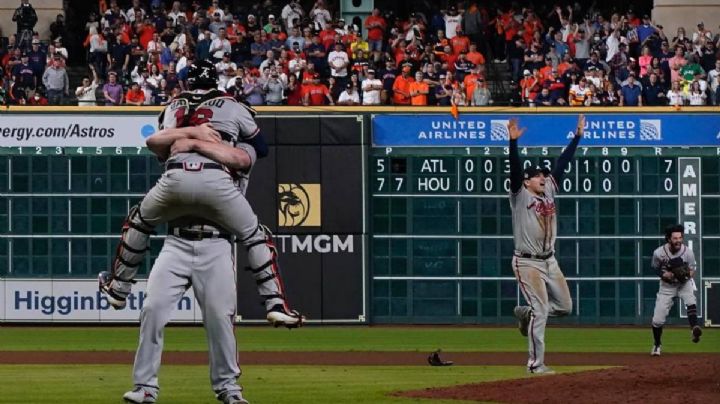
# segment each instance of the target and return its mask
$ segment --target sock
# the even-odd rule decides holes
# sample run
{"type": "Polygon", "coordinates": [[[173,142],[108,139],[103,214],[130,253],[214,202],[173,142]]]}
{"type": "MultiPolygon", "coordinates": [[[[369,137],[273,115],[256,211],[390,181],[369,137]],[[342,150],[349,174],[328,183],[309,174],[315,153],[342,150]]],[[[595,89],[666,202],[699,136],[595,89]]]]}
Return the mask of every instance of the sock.
{"type": "Polygon", "coordinates": [[[658,327],[652,326],[654,342],[655,346],[660,346],[661,344],[661,339],[662,331],[663,331],[662,327],[658,327]]]}
{"type": "Polygon", "coordinates": [[[691,328],[697,325],[698,325],[697,309],[696,305],[688,305],[687,308],[687,314],[689,323],[691,328]]]}

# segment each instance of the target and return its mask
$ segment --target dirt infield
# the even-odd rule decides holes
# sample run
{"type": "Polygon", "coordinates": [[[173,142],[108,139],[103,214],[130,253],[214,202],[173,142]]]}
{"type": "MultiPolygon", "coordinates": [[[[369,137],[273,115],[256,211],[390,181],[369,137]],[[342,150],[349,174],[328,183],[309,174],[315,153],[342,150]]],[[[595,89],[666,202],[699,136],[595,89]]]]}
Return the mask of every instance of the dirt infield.
{"type": "Polygon", "coordinates": [[[446,388],[433,388],[417,391],[396,393],[395,395],[416,398],[434,398],[497,402],[504,403],[678,403],[705,403],[716,402],[720,396],[720,354],[709,355],[668,355],[658,358],[648,358],[626,366],[601,370],[543,376],[537,376],[521,379],[454,386],[446,388]]]}
{"type": "MultiPolygon", "coordinates": [[[[597,365],[618,366],[608,369],[456,386],[395,393],[395,395],[416,398],[435,398],[520,403],[553,403],[558,402],[591,403],[619,402],[624,403],[670,402],[703,403],[715,402],[720,395],[720,354],[665,354],[661,357],[651,357],[647,354],[573,353],[549,353],[546,360],[551,365],[597,365]]],[[[426,358],[428,353],[418,352],[239,352],[240,365],[427,365],[426,358]]],[[[77,352],[0,351],[0,364],[132,364],[134,352],[119,351],[77,352]]],[[[491,353],[465,352],[442,353],[443,360],[452,360],[457,365],[511,365],[522,366],[526,360],[525,352],[491,353]]],[[[164,352],[163,364],[188,365],[204,365],[208,363],[207,352],[164,352]]]]}

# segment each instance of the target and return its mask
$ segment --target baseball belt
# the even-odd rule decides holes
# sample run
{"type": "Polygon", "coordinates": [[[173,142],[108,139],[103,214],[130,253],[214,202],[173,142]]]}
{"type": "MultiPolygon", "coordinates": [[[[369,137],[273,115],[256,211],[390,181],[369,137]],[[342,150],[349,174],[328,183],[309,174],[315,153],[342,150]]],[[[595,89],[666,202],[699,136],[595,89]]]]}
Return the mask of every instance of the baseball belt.
{"type": "Polygon", "coordinates": [[[177,227],[169,227],[168,230],[168,234],[184,239],[194,241],[199,241],[205,239],[224,239],[228,241],[232,241],[232,235],[228,233],[219,232],[215,231],[203,231],[189,230],[177,227]]]}
{"type": "Polygon", "coordinates": [[[176,169],[182,169],[186,171],[201,171],[205,169],[220,170],[227,171],[225,166],[217,163],[203,162],[178,162],[174,163],[169,163],[165,166],[166,171],[176,169]]]}
{"type": "Polygon", "coordinates": [[[555,252],[551,251],[545,254],[534,254],[519,252],[515,251],[514,254],[516,257],[532,259],[538,259],[542,260],[547,259],[553,256],[555,252]]]}

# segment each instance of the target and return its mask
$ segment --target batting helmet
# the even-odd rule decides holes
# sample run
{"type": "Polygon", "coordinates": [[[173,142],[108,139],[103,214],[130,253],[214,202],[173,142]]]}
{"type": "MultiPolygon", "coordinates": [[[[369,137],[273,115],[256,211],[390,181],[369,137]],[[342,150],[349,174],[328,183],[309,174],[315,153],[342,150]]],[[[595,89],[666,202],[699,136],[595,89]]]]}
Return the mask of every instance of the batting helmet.
{"type": "Polygon", "coordinates": [[[684,226],[680,224],[675,224],[677,225],[671,225],[665,228],[665,238],[666,242],[670,242],[671,236],[672,238],[672,233],[679,232],[682,234],[684,233],[684,226]]]}
{"type": "Polygon", "coordinates": [[[217,87],[218,75],[215,66],[208,60],[202,60],[193,62],[188,69],[188,78],[187,80],[190,90],[198,89],[211,89],[217,87]]]}

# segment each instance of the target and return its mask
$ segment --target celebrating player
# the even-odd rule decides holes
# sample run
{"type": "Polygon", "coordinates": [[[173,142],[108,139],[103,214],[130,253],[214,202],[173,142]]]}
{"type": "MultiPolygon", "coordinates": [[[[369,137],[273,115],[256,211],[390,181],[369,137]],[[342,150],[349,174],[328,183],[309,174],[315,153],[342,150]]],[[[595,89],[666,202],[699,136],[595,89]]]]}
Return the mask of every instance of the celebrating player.
{"type": "MultiPolygon", "coordinates": [[[[184,217],[169,223],[169,233],[150,273],[147,285],[147,294],[142,307],[139,345],[134,359],[133,376],[134,389],[125,393],[123,397],[129,403],[156,403],[159,391],[158,375],[163,347],[163,331],[175,307],[191,284],[202,313],[203,322],[207,335],[211,384],[217,398],[225,404],[247,404],[237,380],[241,373],[238,363],[237,346],[233,326],[236,304],[235,267],[233,257],[233,236],[219,226],[197,217],[184,217]]],[[[214,150],[213,159],[239,174],[238,188],[244,193],[250,169],[256,155],[250,146],[234,147],[214,140],[216,133],[208,125],[202,125],[194,130],[209,135],[211,140],[205,141],[194,139],[177,141],[173,147],[182,150],[184,141],[197,143],[193,148],[214,150]]]]}
{"type": "Polygon", "coordinates": [[[574,137],[558,159],[552,172],[547,168],[529,166],[523,170],[519,156],[517,142],[527,128],[519,128],[517,118],[511,119],[508,125],[510,144],[509,148],[510,168],[510,202],[512,213],[514,248],[514,255],[512,259],[513,270],[521,290],[529,306],[516,306],[513,314],[518,318],[520,331],[523,336],[529,336],[529,357],[526,368],[529,373],[554,373],[544,362],[545,347],[544,336],[548,316],[563,316],[572,312],[572,302],[567,283],[554,255],[554,246],[557,233],[557,216],[555,198],[562,177],[573,156],[584,131],[585,121],[584,115],[580,115],[574,137]]]}
{"type": "Polygon", "coordinates": [[[214,223],[219,223],[239,239],[248,251],[250,269],[265,303],[268,321],[291,328],[302,325],[303,317],[288,306],[278,270],[276,250],[267,227],[261,225],[241,190],[235,185],[239,175],[216,161],[217,153],[210,134],[202,134],[204,123],[209,123],[225,143],[245,150],[250,155],[268,153],[254,119],[254,111],[217,90],[217,73],[211,62],[204,60],[189,66],[188,81],[191,91],[183,93],[171,102],[160,115],[160,127],[169,131],[162,131],[148,138],[148,147],[162,160],[167,159],[165,172],[140,203],[131,209],[122,230],[121,240],[110,272],[102,272],[99,276],[100,290],[107,294],[108,301],[117,309],[124,307],[138,268],[145,256],[150,236],[158,225],[184,216],[195,215],[214,223]],[[193,139],[207,142],[192,142],[193,139]]]}
{"type": "Polygon", "coordinates": [[[695,343],[699,342],[702,331],[698,324],[696,300],[694,293],[695,285],[692,279],[696,270],[696,263],[693,251],[683,244],[684,227],[678,224],[665,228],[665,243],[654,251],[651,264],[660,278],[660,284],[656,299],[652,324],[654,343],[651,353],[652,356],[661,356],[661,338],[664,324],[669,311],[673,305],[673,299],[678,295],[686,305],[688,319],[691,330],[692,340],[695,343]]]}

